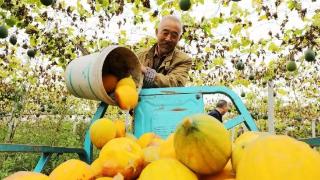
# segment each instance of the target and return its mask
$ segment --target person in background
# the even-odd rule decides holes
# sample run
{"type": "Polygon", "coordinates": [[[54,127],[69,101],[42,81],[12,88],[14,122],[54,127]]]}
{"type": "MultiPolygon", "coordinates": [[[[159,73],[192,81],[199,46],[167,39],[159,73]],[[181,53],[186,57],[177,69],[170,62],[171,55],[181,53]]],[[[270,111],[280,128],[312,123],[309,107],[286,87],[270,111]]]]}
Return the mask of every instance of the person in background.
{"type": "Polygon", "coordinates": [[[176,48],[177,44],[181,38],[182,32],[182,22],[176,17],[171,15],[163,17],[155,31],[157,40],[157,43],[150,48],[137,53],[138,58],[141,64],[141,70],[144,75],[143,88],[173,87],[185,86],[186,82],[188,78],[188,72],[191,68],[192,62],[191,58],[185,53],[181,51],[176,48]]]}
{"type": "Polygon", "coordinates": [[[213,116],[214,117],[220,121],[221,122],[222,122],[222,118],[225,113],[229,111],[227,110],[229,109],[227,101],[223,100],[219,100],[217,104],[215,109],[210,112],[209,115],[213,116]]]}
{"type": "Polygon", "coordinates": [[[237,133],[237,137],[238,137],[244,133],[244,128],[241,126],[240,126],[237,133]]]}

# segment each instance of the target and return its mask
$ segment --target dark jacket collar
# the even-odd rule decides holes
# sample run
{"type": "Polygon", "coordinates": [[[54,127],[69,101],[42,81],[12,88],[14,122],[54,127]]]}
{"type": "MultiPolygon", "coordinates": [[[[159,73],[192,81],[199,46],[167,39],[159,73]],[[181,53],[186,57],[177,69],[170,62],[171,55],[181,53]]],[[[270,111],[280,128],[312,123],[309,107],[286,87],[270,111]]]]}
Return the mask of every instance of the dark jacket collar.
{"type": "MultiPolygon", "coordinates": [[[[169,62],[172,60],[173,56],[177,50],[175,47],[174,50],[167,54],[162,64],[166,64],[164,63],[169,62]]],[[[149,51],[147,55],[147,56],[149,59],[153,59],[153,58],[155,55],[156,48],[157,46],[157,42],[156,44],[152,46],[152,47],[149,51]]]]}

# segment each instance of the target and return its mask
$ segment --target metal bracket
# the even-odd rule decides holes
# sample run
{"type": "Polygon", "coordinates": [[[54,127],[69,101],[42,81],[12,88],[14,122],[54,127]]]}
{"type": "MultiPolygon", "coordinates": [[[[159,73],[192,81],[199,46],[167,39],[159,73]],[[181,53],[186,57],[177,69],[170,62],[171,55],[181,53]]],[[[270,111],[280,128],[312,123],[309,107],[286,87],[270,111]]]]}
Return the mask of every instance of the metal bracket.
{"type": "MultiPolygon", "coordinates": [[[[92,163],[93,159],[93,148],[90,137],[90,131],[89,133],[90,127],[89,125],[89,129],[86,132],[84,144],[85,156],[80,156],[80,158],[84,160],[86,162],[90,164],[92,163]]],[[[95,112],[94,116],[91,121],[90,124],[90,125],[97,120],[103,117],[108,107],[108,104],[101,102],[98,107],[97,111],[95,112]]]]}
{"type": "Polygon", "coordinates": [[[45,165],[46,165],[50,158],[52,154],[53,153],[42,153],[42,154],[35,168],[34,167],[34,172],[38,172],[40,173],[43,169],[45,165]]]}

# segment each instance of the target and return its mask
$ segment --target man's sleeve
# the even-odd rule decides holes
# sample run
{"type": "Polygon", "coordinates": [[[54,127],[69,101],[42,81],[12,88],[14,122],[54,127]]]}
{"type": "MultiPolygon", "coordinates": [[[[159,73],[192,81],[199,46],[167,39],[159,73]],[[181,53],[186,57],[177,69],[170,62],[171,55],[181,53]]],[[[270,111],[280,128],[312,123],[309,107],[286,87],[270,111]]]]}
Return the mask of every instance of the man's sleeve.
{"type": "Polygon", "coordinates": [[[144,64],[145,59],[144,61],[145,58],[144,56],[145,56],[144,50],[137,52],[136,55],[138,59],[138,62],[139,60],[140,64],[144,64]]]}
{"type": "Polygon", "coordinates": [[[174,87],[185,86],[186,83],[188,78],[188,71],[190,70],[192,63],[192,62],[191,58],[189,58],[185,60],[180,62],[179,64],[175,65],[167,75],[164,75],[160,73],[156,73],[154,80],[154,82],[155,86],[160,87],[174,87]]]}
{"type": "Polygon", "coordinates": [[[208,115],[213,116],[214,116],[213,113],[213,111],[210,111],[208,114],[208,115]]]}
{"type": "Polygon", "coordinates": [[[215,118],[221,122],[222,122],[222,116],[219,115],[217,111],[213,110],[207,115],[209,115],[215,118]]]}

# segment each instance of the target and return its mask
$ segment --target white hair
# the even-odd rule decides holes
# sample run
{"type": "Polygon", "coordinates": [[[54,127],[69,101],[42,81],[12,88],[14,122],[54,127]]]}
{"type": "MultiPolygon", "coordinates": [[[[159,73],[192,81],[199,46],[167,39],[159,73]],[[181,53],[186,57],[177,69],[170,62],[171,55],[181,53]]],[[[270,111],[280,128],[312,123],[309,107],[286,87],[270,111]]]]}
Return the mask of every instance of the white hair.
{"type": "Polygon", "coordinates": [[[169,16],[164,16],[161,20],[158,26],[159,28],[161,24],[168,20],[170,20],[178,23],[179,25],[180,32],[179,35],[181,35],[183,31],[183,26],[181,21],[177,16],[171,15],[167,15],[169,16]]]}

